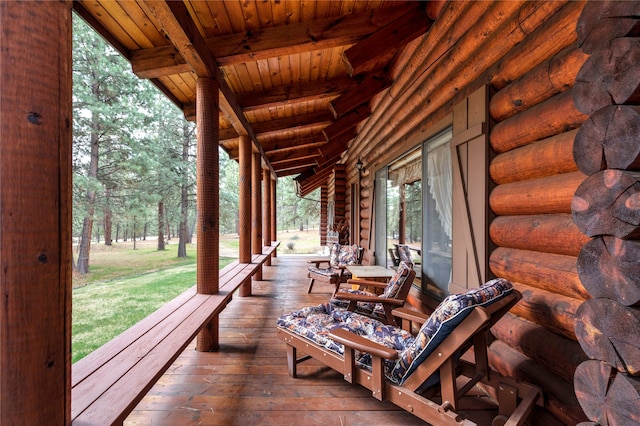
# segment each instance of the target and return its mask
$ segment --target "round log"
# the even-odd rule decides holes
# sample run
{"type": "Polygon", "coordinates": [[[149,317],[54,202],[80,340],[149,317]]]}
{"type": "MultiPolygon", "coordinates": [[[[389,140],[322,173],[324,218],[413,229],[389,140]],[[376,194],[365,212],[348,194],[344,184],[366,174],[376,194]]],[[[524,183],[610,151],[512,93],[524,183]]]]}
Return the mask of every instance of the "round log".
{"type": "MultiPolygon", "coordinates": [[[[570,1],[565,3],[561,2],[548,2],[545,8],[531,11],[532,15],[537,15],[545,19],[544,23],[538,27],[522,27],[528,36],[520,45],[516,46],[501,59],[492,69],[489,73],[488,80],[494,89],[501,90],[510,84],[528,73],[538,65],[568,46],[572,45],[576,41],[575,24],[584,6],[583,2],[570,1]]],[[[533,22],[538,23],[534,18],[533,22]]]]}
{"type": "Polygon", "coordinates": [[[582,301],[524,285],[516,282],[514,285],[522,294],[522,298],[517,305],[512,308],[512,313],[527,320],[535,323],[557,334],[565,337],[574,341],[577,340],[574,329],[575,313],[582,301]]]}
{"type": "Polygon", "coordinates": [[[513,282],[518,282],[533,287],[568,297],[583,300],[591,297],[581,283],[576,270],[576,257],[570,256],[499,247],[491,253],[489,264],[491,271],[497,276],[503,277],[513,282]]]}
{"type": "Polygon", "coordinates": [[[636,103],[640,100],[640,70],[637,65],[640,61],[640,38],[622,38],[613,40],[607,48],[600,49],[593,53],[584,64],[577,75],[573,90],[575,104],[577,109],[586,114],[591,114],[603,107],[615,104],[636,103]]]}
{"type": "Polygon", "coordinates": [[[619,371],[636,376],[640,375],[640,312],[637,308],[627,307],[613,300],[605,298],[596,298],[585,302],[576,310],[575,330],[576,336],[580,345],[588,356],[592,359],[597,359],[605,362],[619,371]]]}
{"type": "Polygon", "coordinates": [[[570,214],[556,214],[554,215],[532,215],[510,216],[499,216],[490,223],[489,233],[491,240],[497,245],[501,247],[572,256],[578,256],[582,248],[589,240],[574,224],[570,214]]]}
{"type": "Polygon", "coordinates": [[[588,175],[594,174],[606,168],[628,170],[638,170],[640,166],[640,106],[611,105],[600,109],[593,113],[589,119],[584,123],[577,133],[573,147],[573,154],[575,162],[580,171],[588,175]]]}
{"type": "Polygon", "coordinates": [[[594,298],[607,298],[612,299],[626,306],[633,306],[640,305],[640,240],[624,240],[611,236],[599,236],[585,244],[578,256],[577,267],[578,274],[583,285],[594,298]]]}
{"type": "Polygon", "coordinates": [[[590,54],[606,46],[611,39],[622,37],[633,37],[640,34],[636,19],[632,18],[635,16],[640,16],[640,7],[637,1],[588,1],[584,7],[576,25],[576,29],[578,44],[584,52],[590,54]]]}
{"type": "Polygon", "coordinates": [[[558,335],[538,325],[520,318],[508,312],[491,329],[494,336],[520,352],[542,366],[571,384],[575,370],[580,363],[588,359],[584,352],[578,343],[558,335]]]}
{"type": "Polygon", "coordinates": [[[572,200],[576,190],[585,179],[585,175],[580,172],[573,172],[530,180],[499,185],[492,190],[489,199],[491,210],[498,215],[554,214],[559,213],[570,213],[572,200]]]}
{"type": "Polygon", "coordinates": [[[489,109],[491,117],[497,121],[501,121],[540,103],[549,98],[572,87],[576,77],[581,67],[589,56],[573,44],[539,65],[516,81],[496,93],[491,99],[489,109]]]}
{"type": "Polygon", "coordinates": [[[575,372],[574,386],[578,401],[588,418],[602,426],[615,425],[635,425],[640,424],[640,410],[638,406],[640,399],[640,379],[627,376],[614,370],[611,366],[597,360],[588,360],[579,365],[575,372]]]}
{"type": "Polygon", "coordinates": [[[590,176],[581,183],[576,191],[571,204],[573,219],[577,226],[582,232],[591,237],[602,235],[613,235],[622,239],[634,239],[640,237],[640,174],[627,171],[608,169],[590,176]]]}
{"type": "Polygon", "coordinates": [[[578,170],[573,158],[573,143],[578,130],[574,129],[551,137],[498,155],[490,163],[490,176],[495,183],[502,184],[573,172],[578,170]]]}
{"type": "Polygon", "coordinates": [[[491,367],[503,375],[526,381],[536,385],[544,389],[545,404],[543,408],[568,425],[573,425],[579,422],[588,420],[584,414],[577,400],[571,383],[563,380],[543,367],[503,342],[496,340],[487,348],[491,367]]]}
{"type": "Polygon", "coordinates": [[[425,119],[439,110],[444,105],[469,94],[474,90],[472,83],[516,46],[522,48],[523,42],[528,36],[526,29],[532,32],[549,18],[549,9],[558,8],[558,2],[496,2],[491,4],[490,8],[482,22],[486,27],[481,26],[480,22],[469,31],[464,36],[421,81],[405,100],[404,96],[396,102],[402,107],[396,112],[375,123],[368,145],[376,147],[370,151],[373,157],[384,155],[395,145],[409,134],[424,125],[425,119]],[[517,11],[517,19],[510,16],[517,11]],[[415,108],[415,105],[422,105],[422,108],[415,108]],[[505,11],[504,15],[498,9],[505,11]]]}
{"type": "Polygon", "coordinates": [[[526,145],[538,140],[562,133],[580,126],[588,117],[577,109],[574,104],[572,90],[567,90],[533,107],[495,125],[490,133],[490,144],[497,153],[502,153],[518,147],[526,145]]]}

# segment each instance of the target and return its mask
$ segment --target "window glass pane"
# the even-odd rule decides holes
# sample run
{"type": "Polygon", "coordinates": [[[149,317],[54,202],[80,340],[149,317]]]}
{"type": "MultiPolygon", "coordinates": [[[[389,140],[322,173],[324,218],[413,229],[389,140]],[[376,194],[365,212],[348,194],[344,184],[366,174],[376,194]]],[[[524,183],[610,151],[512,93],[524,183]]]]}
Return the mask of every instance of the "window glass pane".
{"type": "Polygon", "coordinates": [[[375,216],[375,256],[376,264],[384,266],[387,266],[387,249],[386,240],[387,230],[386,223],[387,211],[386,194],[388,169],[385,167],[376,173],[374,200],[375,216]]]}
{"type": "Polygon", "coordinates": [[[422,258],[423,290],[442,300],[448,293],[448,287],[451,280],[452,262],[452,172],[450,149],[451,130],[449,129],[424,143],[423,167],[424,171],[423,177],[424,187],[423,195],[424,199],[423,208],[423,226],[424,250],[422,258]]]}

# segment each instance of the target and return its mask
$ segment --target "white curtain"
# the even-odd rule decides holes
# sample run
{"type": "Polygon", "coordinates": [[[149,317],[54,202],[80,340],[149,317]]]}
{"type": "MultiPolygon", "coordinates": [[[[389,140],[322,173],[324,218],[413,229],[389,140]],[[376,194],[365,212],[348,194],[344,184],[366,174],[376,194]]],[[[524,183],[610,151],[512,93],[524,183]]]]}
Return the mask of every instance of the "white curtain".
{"type": "Polygon", "coordinates": [[[445,143],[428,152],[428,159],[427,175],[429,190],[434,200],[439,217],[441,223],[447,236],[452,239],[452,172],[450,148],[448,143],[445,143]]]}

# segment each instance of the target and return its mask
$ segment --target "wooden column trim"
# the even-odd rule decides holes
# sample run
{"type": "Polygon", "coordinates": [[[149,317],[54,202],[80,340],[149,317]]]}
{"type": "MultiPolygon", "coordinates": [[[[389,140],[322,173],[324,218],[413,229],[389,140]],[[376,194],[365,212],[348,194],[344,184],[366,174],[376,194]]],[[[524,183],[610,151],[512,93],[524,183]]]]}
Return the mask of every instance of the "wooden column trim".
{"type": "MultiPolygon", "coordinates": [[[[197,81],[196,89],[197,115],[196,121],[197,127],[197,169],[196,174],[197,196],[197,292],[203,294],[218,294],[219,276],[219,160],[218,141],[219,137],[218,124],[219,85],[214,78],[200,77],[197,81]]],[[[217,317],[198,334],[196,348],[200,351],[209,351],[218,348],[217,317]]]]}
{"type": "MultiPolygon", "coordinates": [[[[271,242],[277,241],[277,197],[276,199],[277,191],[277,179],[271,179],[270,182],[271,214],[270,218],[271,222],[271,242]]],[[[272,257],[277,257],[277,250],[272,251],[272,257]]]]}
{"type": "Polygon", "coordinates": [[[251,141],[249,137],[242,134],[239,138],[239,230],[239,263],[251,263],[251,202],[252,154],[251,141]]]}
{"type": "MultiPolygon", "coordinates": [[[[263,220],[262,222],[263,226],[263,234],[264,246],[271,246],[271,212],[272,214],[271,205],[270,189],[271,181],[271,176],[268,169],[263,169],[263,220]]],[[[266,260],[264,264],[270,267],[271,263],[271,257],[269,256],[266,260]]]]}
{"type": "Polygon", "coordinates": [[[3,298],[0,308],[0,390],[0,424],[70,424],[71,354],[71,210],[72,92],[71,1],[35,3],[27,2],[0,2],[0,63],[4,64],[0,76],[0,254],[3,266],[0,276],[3,298]]]}
{"type": "MultiPolygon", "coordinates": [[[[252,170],[252,254],[262,254],[262,201],[261,180],[262,172],[261,157],[259,153],[253,153],[252,170]]],[[[262,268],[261,266],[253,276],[255,280],[262,280],[262,268]]]]}

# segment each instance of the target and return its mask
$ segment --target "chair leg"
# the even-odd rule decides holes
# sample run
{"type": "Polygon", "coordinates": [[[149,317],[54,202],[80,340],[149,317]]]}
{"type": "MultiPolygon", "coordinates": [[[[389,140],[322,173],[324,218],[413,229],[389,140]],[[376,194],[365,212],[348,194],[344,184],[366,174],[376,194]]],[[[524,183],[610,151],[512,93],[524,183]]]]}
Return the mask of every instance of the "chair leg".
{"type": "Polygon", "coordinates": [[[308,288],[307,293],[311,293],[314,283],[314,278],[310,278],[308,288]]]}

